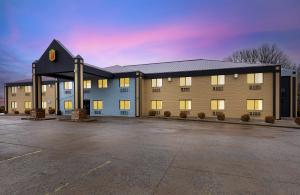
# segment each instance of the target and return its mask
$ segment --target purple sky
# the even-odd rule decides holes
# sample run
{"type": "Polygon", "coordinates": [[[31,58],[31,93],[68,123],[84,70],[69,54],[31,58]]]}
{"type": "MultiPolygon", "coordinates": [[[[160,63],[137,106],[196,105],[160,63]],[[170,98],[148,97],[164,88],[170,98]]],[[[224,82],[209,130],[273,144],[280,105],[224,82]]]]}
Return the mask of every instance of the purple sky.
{"type": "MultiPolygon", "coordinates": [[[[74,54],[80,54],[88,63],[102,67],[118,64],[121,65],[199,58],[212,59],[223,59],[236,50],[243,48],[256,47],[264,43],[275,43],[287,53],[293,62],[300,63],[300,0],[294,0],[198,0],[108,0],[104,1],[98,0],[84,0],[80,1],[66,0],[53,0],[49,1],[31,0],[22,1],[18,0],[0,0],[0,82],[1,88],[4,81],[10,81],[30,76],[32,60],[38,59],[54,38],[59,40],[74,54]]],[[[4,91],[2,87],[0,93],[4,91]]]]}

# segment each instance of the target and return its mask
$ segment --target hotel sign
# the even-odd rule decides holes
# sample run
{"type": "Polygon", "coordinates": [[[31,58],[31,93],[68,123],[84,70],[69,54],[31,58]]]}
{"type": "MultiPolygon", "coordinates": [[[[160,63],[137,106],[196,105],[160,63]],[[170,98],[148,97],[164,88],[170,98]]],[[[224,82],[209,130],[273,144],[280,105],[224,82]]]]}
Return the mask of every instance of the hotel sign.
{"type": "Polygon", "coordinates": [[[55,61],[56,57],[56,54],[54,49],[51,49],[49,52],[49,59],[51,62],[55,61]]]}

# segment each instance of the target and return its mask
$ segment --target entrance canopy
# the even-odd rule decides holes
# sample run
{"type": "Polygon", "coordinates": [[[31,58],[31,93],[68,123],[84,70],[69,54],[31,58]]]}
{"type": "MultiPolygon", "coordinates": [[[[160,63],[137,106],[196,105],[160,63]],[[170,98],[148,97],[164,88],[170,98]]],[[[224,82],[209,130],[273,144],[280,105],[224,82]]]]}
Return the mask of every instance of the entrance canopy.
{"type": "Polygon", "coordinates": [[[98,67],[97,67],[84,63],[83,58],[79,55],[75,56],[64,47],[59,41],[54,39],[46,50],[40,58],[40,59],[34,62],[35,70],[35,74],[45,76],[58,78],[70,80],[74,80],[74,64],[83,64],[83,74],[87,74],[99,77],[108,78],[112,78],[113,74],[98,67]]]}

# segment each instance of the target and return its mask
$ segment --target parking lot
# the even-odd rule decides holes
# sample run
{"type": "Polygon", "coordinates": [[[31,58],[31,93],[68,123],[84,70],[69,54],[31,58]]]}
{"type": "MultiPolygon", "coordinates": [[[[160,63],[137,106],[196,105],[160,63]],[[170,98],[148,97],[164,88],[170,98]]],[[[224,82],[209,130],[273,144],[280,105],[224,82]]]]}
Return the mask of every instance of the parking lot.
{"type": "Polygon", "coordinates": [[[291,129],[223,124],[219,124],[195,121],[186,121],[146,119],[99,118],[97,122],[80,123],[51,120],[47,121],[25,121],[13,116],[0,116],[0,194],[97,194],[262,194],[300,194],[300,130],[291,129]]]}

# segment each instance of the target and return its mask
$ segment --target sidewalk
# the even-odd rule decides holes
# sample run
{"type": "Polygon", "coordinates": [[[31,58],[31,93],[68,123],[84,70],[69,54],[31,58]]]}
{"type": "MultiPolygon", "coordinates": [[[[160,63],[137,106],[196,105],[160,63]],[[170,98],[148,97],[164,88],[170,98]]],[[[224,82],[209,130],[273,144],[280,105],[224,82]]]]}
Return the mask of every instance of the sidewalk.
{"type": "Polygon", "coordinates": [[[195,117],[193,118],[184,118],[174,117],[152,116],[148,116],[144,118],[152,118],[170,120],[181,120],[190,121],[209,122],[220,123],[231,124],[248,125],[265,126],[274,127],[287,128],[300,129],[300,125],[297,125],[294,121],[294,119],[288,119],[276,120],[274,124],[264,122],[263,120],[254,120],[252,119],[248,122],[244,122],[239,119],[234,119],[230,118],[223,120],[225,121],[220,121],[215,118],[210,118],[200,119],[195,117]]]}

